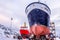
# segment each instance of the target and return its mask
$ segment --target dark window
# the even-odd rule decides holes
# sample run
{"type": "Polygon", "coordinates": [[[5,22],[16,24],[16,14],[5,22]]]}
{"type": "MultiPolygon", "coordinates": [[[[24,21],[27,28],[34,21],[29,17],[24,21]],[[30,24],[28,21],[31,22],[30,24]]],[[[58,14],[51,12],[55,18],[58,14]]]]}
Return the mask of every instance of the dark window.
{"type": "Polygon", "coordinates": [[[45,12],[42,10],[38,9],[34,9],[28,14],[28,18],[30,26],[31,26],[35,23],[40,24],[47,26],[48,26],[49,20],[49,15],[45,12]]]}

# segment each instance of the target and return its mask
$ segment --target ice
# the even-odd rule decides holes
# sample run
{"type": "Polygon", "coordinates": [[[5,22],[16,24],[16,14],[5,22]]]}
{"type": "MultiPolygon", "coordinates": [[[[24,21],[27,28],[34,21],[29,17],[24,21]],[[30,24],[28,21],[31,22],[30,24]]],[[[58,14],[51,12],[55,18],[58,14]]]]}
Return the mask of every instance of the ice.
{"type": "MultiPolygon", "coordinates": [[[[13,30],[12,33],[11,35],[8,35],[8,38],[6,34],[4,34],[5,31],[7,31],[3,29],[8,29],[6,27],[2,27],[2,29],[0,26],[0,40],[19,40],[17,39],[13,39],[13,35],[12,34],[13,34],[19,29],[14,30],[15,29],[10,29],[13,30]],[[13,31],[14,31],[14,32],[13,33],[13,31]]],[[[57,36],[56,40],[60,40],[57,36]]],[[[24,40],[29,40],[27,39],[23,39],[24,40]]],[[[8,31],[10,30],[7,30],[8,31]]],[[[11,32],[9,32],[9,33],[10,33],[11,32]]],[[[21,40],[22,40],[22,39],[21,39],[21,40]]]]}
{"type": "Polygon", "coordinates": [[[60,40],[59,38],[56,38],[56,40],[60,40]]]}
{"type": "MultiPolygon", "coordinates": [[[[16,40],[18,39],[13,39],[13,35],[5,34],[4,32],[6,31],[5,29],[9,29],[0,25],[0,40],[16,40]],[[8,37],[6,36],[8,35],[8,37]]],[[[10,30],[7,30],[8,31],[10,30]]]]}

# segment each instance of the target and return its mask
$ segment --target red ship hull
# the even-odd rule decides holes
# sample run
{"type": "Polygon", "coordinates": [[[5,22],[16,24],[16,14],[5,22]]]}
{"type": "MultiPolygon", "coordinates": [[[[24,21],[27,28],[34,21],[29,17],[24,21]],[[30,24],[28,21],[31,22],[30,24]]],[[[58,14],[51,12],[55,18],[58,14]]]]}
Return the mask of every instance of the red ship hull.
{"type": "Polygon", "coordinates": [[[33,25],[30,29],[32,34],[34,34],[38,36],[39,35],[47,35],[51,32],[49,32],[49,28],[45,27],[47,26],[39,25],[33,25]]]}

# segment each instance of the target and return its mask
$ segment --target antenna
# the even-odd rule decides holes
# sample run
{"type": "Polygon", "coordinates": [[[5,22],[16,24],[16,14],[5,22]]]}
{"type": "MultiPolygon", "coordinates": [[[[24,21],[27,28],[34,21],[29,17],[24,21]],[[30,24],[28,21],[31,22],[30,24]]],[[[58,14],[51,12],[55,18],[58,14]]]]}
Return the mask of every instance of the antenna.
{"type": "Polygon", "coordinates": [[[43,1],[39,0],[38,1],[38,2],[45,3],[46,5],[46,0],[41,0],[43,1]]]}
{"type": "Polygon", "coordinates": [[[46,0],[44,1],[45,3],[46,5],[46,0]]]}
{"type": "Polygon", "coordinates": [[[37,1],[40,2],[40,0],[37,1]]]}

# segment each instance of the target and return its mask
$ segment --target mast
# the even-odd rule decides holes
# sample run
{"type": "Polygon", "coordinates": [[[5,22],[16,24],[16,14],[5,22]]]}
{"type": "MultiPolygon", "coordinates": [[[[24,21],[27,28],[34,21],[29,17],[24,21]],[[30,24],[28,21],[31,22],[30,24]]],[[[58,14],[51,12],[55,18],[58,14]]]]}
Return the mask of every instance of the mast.
{"type": "Polygon", "coordinates": [[[43,0],[43,2],[40,0],[37,1],[41,3],[47,4],[46,1],[47,0],[43,0]]]}
{"type": "Polygon", "coordinates": [[[40,0],[37,1],[40,2],[40,0]]]}

